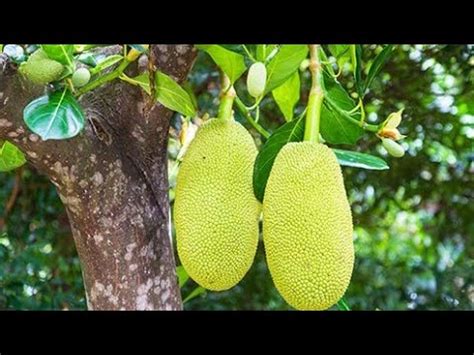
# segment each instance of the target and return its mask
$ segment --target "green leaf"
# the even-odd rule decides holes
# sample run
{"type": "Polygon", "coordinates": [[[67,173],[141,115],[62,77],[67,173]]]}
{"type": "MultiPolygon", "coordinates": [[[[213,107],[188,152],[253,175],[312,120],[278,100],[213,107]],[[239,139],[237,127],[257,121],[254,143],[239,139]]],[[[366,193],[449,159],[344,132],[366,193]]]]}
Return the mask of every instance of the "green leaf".
{"type": "Polygon", "coordinates": [[[198,106],[198,100],[195,94],[192,86],[190,82],[188,81],[186,81],[182,86],[183,88],[188,94],[191,99],[193,107],[197,110],[198,106]]]}
{"type": "MultiPolygon", "coordinates": [[[[329,62],[327,55],[322,46],[319,46],[319,51],[320,59],[324,62],[329,62]]],[[[334,76],[337,74],[334,72],[334,68],[329,64],[330,65],[325,65],[323,66],[323,70],[325,70],[330,74],[334,76]]]]}
{"type": "Polygon", "coordinates": [[[130,78],[123,74],[119,77],[120,79],[125,81],[131,84],[140,86],[146,93],[150,95],[151,91],[149,83],[149,77],[147,73],[143,73],[133,78],[130,78]]]}
{"type": "Polygon", "coordinates": [[[56,45],[41,45],[41,47],[48,56],[49,58],[61,63],[64,65],[71,67],[74,67],[73,62],[74,45],[67,45],[60,44],[56,45]]]}
{"type": "Polygon", "coordinates": [[[191,98],[187,92],[176,82],[169,76],[161,72],[156,72],[155,78],[156,92],[156,100],[169,109],[176,111],[185,116],[191,117],[195,115],[195,109],[191,98]]]}
{"type": "Polygon", "coordinates": [[[206,293],[206,289],[205,289],[202,287],[199,286],[193,290],[183,301],[183,303],[189,302],[192,299],[204,293],[206,293]]]}
{"type": "Polygon", "coordinates": [[[26,161],[25,157],[21,151],[14,145],[8,141],[4,141],[0,147],[0,172],[5,172],[13,170],[23,165],[26,161]]]}
{"type": "Polygon", "coordinates": [[[343,45],[337,44],[339,45],[330,45],[328,46],[331,53],[336,59],[339,68],[343,68],[344,64],[351,60],[351,56],[350,45],[343,45]]]}
{"type": "Polygon", "coordinates": [[[308,47],[305,45],[283,45],[267,66],[267,79],[265,91],[265,94],[272,91],[276,88],[281,85],[297,71],[301,63],[308,55],[308,47]]]}
{"type": "Polygon", "coordinates": [[[179,287],[182,288],[186,283],[189,280],[189,276],[183,266],[181,265],[176,268],[176,272],[178,277],[179,287]]]}
{"type": "Polygon", "coordinates": [[[24,120],[29,129],[40,136],[43,140],[54,139],[58,140],[70,138],[75,136],[83,129],[85,120],[84,115],[80,106],[71,93],[66,88],[62,91],[57,91],[50,94],[42,96],[32,101],[24,108],[23,115],[24,120]]]}
{"type": "Polygon", "coordinates": [[[344,299],[345,298],[341,298],[337,303],[337,306],[339,310],[349,311],[351,310],[350,308],[344,299]]]}
{"type": "Polygon", "coordinates": [[[270,174],[275,158],[283,146],[289,142],[300,141],[303,139],[304,133],[304,117],[299,118],[301,119],[291,121],[284,124],[275,131],[269,138],[262,147],[255,161],[253,175],[253,182],[254,194],[259,201],[263,202],[264,193],[268,178],[270,174]]]}
{"type": "Polygon", "coordinates": [[[360,45],[352,45],[352,60],[355,82],[356,90],[360,98],[363,98],[364,94],[364,84],[362,78],[362,46],[360,45]]]}
{"type": "Polygon", "coordinates": [[[256,59],[261,62],[264,62],[266,58],[267,54],[266,49],[267,51],[267,45],[263,44],[258,44],[260,45],[256,45],[256,59]]]}
{"type": "Polygon", "coordinates": [[[364,92],[369,88],[372,83],[372,82],[377,75],[380,71],[385,62],[386,62],[392,53],[393,47],[393,45],[388,45],[383,48],[383,49],[376,57],[370,67],[369,72],[365,81],[364,90],[364,92]]]}
{"type": "Polygon", "coordinates": [[[265,62],[266,61],[268,57],[277,46],[275,45],[267,45],[261,44],[263,45],[256,45],[256,59],[261,62],[265,62]]]}
{"type": "MultiPolygon", "coordinates": [[[[324,71],[324,82],[325,98],[323,107],[321,113],[321,117],[320,130],[321,134],[326,141],[333,144],[355,144],[359,138],[363,135],[364,131],[361,127],[356,124],[350,122],[341,111],[351,111],[355,106],[354,101],[343,87],[329,74],[324,71]],[[328,105],[329,101],[340,110],[335,110],[332,106],[328,105]]],[[[352,118],[357,121],[360,119],[360,114],[353,114],[352,118]]]]}
{"type": "MultiPolygon", "coordinates": [[[[245,57],[247,56],[247,53],[243,47],[243,45],[241,44],[222,44],[218,45],[228,50],[239,54],[245,57]]],[[[248,50],[250,46],[247,46],[248,50]]]]}
{"type": "Polygon", "coordinates": [[[328,45],[330,51],[333,56],[337,59],[341,58],[343,56],[349,56],[350,59],[350,46],[348,45],[342,44],[338,44],[336,45],[328,45]]]}
{"type": "Polygon", "coordinates": [[[98,61],[95,67],[90,69],[91,75],[97,74],[98,73],[119,62],[123,60],[123,56],[118,54],[116,55],[112,55],[98,61]]]}
{"type": "Polygon", "coordinates": [[[300,96],[300,81],[299,72],[295,71],[291,77],[281,85],[275,89],[274,89],[272,93],[275,101],[285,117],[286,121],[292,121],[294,112],[294,107],[299,100],[300,96]]]}
{"type": "Polygon", "coordinates": [[[98,56],[90,52],[84,52],[77,56],[76,59],[80,62],[89,66],[94,67],[98,64],[98,56]]]}
{"type": "MultiPolygon", "coordinates": [[[[180,113],[185,116],[191,117],[195,115],[195,108],[192,99],[186,90],[184,89],[169,76],[161,72],[156,72],[155,81],[156,79],[156,99],[167,108],[180,113]]],[[[135,85],[139,85],[141,87],[149,94],[151,93],[149,82],[148,74],[144,73],[133,78],[129,78],[124,75],[120,77],[123,80],[135,85]]]]}
{"type": "Polygon", "coordinates": [[[363,153],[345,150],[337,149],[333,149],[336,155],[341,166],[346,166],[359,168],[371,170],[385,170],[390,169],[386,162],[382,159],[378,157],[371,155],[363,153]]]}
{"type": "Polygon", "coordinates": [[[232,85],[245,71],[246,67],[244,57],[244,56],[235,52],[229,50],[221,46],[217,45],[198,45],[197,48],[201,49],[209,54],[217,65],[221,68],[228,77],[232,85]]]}

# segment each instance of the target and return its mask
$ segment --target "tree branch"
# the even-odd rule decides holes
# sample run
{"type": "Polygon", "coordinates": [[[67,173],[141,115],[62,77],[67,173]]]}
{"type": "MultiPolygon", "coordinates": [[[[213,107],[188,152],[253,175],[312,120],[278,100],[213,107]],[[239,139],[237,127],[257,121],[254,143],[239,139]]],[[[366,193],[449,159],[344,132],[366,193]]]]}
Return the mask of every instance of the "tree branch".
{"type": "MultiPolygon", "coordinates": [[[[115,80],[84,95],[79,99],[87,120],[83,133],[71,139],[56,141],[44,141],[38,136],[28,131],[23,122],[23,108],[32,100],[42,94],[44,88],[33,85],[17,74],[17,68],[4,56],[0,56],[0,138],[10,140],[24,151],[29,162],[51,179],[66,207],[83,271],[87,298],[89,307],[95,309],[181,309],[181,299],[176,280],[174,255],[169,233],[169,212],[167,166],[167,143],[169,124],[172,112],[159,104],[150,104],[150,97],[139,88],[119,80],[115,80]]],[[[196,53],[192,46],[184,45],[166,46],[154,45],[150,48],[150,65],[166,73],[179,82],[184,80],[193,63],[196,53]]],[[[138,74],[138,66],[135,61],[127,69],[127,75],[132,76],[138,74]]]]}

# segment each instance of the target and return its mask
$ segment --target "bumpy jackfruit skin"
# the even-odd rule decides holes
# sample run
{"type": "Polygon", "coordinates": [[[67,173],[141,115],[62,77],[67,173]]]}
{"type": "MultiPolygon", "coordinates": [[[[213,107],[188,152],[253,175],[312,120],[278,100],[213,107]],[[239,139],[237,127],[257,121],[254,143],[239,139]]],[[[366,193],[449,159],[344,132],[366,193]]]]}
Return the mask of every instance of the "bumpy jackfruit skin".
{"type": "Polygon", "coordinates": [[[252,172],[257,150],[253,139],[243,126],[233,120],[211,119],[201,126],[185,154],[177,178],[174,214],[178,255],[186,271],[201,286],[212,291],[223,291],[235,286],[246,274],[254,259],[258,241],[258,221],[261,210],[260,204],[254,195],[252,185],[252,172]]]}
{"type": "Polygon", "coordinates": [[[20,68],[22,74],[26,76],[29,80],[36,84],[43,85],[56,80],[59,79],[65,67],[60,63],[56,61],[49,59],[46,54],[41,48],[32,54],[26,63],[23,64],[20,68]]]}
{"type": "Polygon", "coordinates": [[[349,284],[354,264],[353,231],[351,210],[347,199],[340,167],[332,150],[321,144],[306,142],[285,144],[275,160],[266,187],[263,204],[263,238],[268,266],[276,287],[285,300],[293,307],[300,310],[324,310],[335,304],[343,295],[349,284]]]}

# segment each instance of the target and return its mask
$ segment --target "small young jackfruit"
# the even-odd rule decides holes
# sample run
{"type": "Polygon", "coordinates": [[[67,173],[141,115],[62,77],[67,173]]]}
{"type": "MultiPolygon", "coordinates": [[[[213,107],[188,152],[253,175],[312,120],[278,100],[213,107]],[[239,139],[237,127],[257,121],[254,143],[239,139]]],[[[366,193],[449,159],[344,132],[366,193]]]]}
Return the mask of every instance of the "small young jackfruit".
{"type": "Polygon", "coordinates": [[[247,273],[255,257],[259,231],[258,224],[260,213],[260,205],[253,192],[252,181],[253,165],[258,151],[251,136],[242,125],[232,120],[212,119],[201,125],[185,154],[177,178],[174,214],[178,255],[186,271],[201,286],[212,291],[223,291],[235,286],[247,273]]]}
{"type": "Polygon", "coordinates": [[[38,84],[43,85],[56,80],[59,79],[65,67],[60,63],[56,61],[49,59],[46,54],[41,48],[32,54],[28,59],[26,63],[23,63],[20,67],[20,72],[28,78],[31,82],[38,84]]]}
{"type": "Polygon", "coordinates": [[[350,281],[354,262],[354,252],[352,236],[353,229],[351,211],[346,195],[341,170],[333,150],[322,144],[307,142],[299,142],[286,144],[276,157],[266,187],[263,204],[263,235],[267,261],[270,272],[276,287],[285,300],[294,308],[302,310],[322,310],[331,307],[343,296],[350,281]]]}
{"type": "Polygon", "coordinates": [[[86,68],[78,68],[73,74],[71,79],[74,86],[78,88],[81,87],[85,86],[90,80],[91,76],[90,71],[86,68]]]}

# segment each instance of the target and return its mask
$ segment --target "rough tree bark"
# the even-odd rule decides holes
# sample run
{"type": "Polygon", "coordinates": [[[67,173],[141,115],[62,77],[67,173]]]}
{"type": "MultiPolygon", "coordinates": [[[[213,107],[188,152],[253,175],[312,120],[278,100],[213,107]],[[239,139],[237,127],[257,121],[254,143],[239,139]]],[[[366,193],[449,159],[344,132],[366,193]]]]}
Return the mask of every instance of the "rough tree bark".
{"type": "MultiPolygon", "coordinates": [[[[6,56],[0,56],[0,138],[9,140],[21,148],[32,165],[50,178],[67,210],[76,247],[81,261],[88,308],[96,310],[178,310],[183,308],[176,276],[173,248],[169,235],[169,212],[167,166],[167,142],[171,112],[159,104],[155,104],[141,89],[117,80],[84,95],[80,100],[87,118],[85,130],[78,137],[62,141],[44,141],[27,129],[22,120],[22,109],[33,99],[41,95],[44,89],[26,81],[17,74],[17,69],[6,56]]],[[[173,77],[179,82],[185,79],[195,58],[195,49],[189,45],[152,45],[147,67],[153,70],[158,69],[173,77]]],[[[126,71],[130,75],[138,74],[138,65],[134,64],[126,71]]],[[[106,48],[107,52],[120,50],[120,46],[106,48]]]]}

